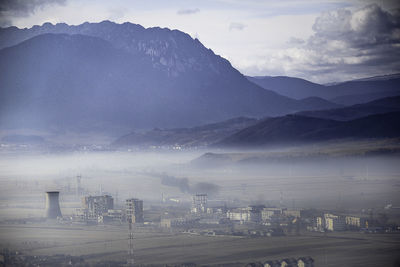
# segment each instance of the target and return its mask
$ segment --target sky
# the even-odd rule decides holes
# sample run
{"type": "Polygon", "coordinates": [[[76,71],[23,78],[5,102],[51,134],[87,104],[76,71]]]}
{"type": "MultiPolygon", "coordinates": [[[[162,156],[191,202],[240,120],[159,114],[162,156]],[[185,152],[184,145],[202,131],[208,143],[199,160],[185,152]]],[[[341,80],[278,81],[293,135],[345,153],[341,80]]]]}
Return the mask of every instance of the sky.
{"type": "Polygon", "coordinates": [[[200,40],[205,46],[212,49],[215,53],[228,59],[234,67],[246,75],[257,76],[277,76],[281,75],[298,77],[319,83],[329,83],[400,72],[400,1],[356,0],[341,1],[337,0],[314,1],[310,0],[153,0],[0,0],[0,26],[30,27],[48,22],[55,23],[63,22],[72,25],[76,25],[86,22],[97,22],[109,20],[119,23],[128,22],[140,24],[145,27],[164,27],[181,30],[200,40]]]}

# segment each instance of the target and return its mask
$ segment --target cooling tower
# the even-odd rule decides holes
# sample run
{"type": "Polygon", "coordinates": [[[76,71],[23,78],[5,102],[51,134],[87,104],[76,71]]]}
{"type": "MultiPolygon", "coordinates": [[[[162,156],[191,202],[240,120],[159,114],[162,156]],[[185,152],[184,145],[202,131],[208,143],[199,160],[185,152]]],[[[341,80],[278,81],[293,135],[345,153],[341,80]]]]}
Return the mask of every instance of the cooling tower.
{"type": "Polygon", "coordinates": [[[46,217],[49,219],[55,219],[62,216],[59,204],[59,192],[57,191],[48,191],[50,192],[46,192],[46,217]]]}

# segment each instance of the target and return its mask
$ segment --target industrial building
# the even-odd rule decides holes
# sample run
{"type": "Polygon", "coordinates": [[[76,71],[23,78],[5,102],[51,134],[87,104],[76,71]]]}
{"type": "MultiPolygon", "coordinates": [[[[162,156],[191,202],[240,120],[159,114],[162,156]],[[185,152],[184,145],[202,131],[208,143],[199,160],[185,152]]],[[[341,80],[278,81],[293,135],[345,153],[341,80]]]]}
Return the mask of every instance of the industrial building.
{"type": "Polygon", "coordinates": [[[192,197],[192,205],[191,212],[195,214],[198,214],[207,213],[207,194],[197,194],[192,197]]]}
{"type": "Polygon", "coordinates": [[[182,217],[178,218],[161,218],[160,225],[160,227],[164,228],[179,227],[186,227],[188,226],[193,227],[198,224],[199,220],[200,219],[193,218],[189,218],[182,217]]]}
{"type": "Polygon", "coordinates": [[[301,211],[300,209],[296,209],[292,208],[293,209],[287,208],[289,209],[283,209],[282,211],[285,216],[289,217],[300,218],[301,216],[301,211]]]}
{"type": "Polygon", "coordinates": [[[128,222],[133,223],[143,223],[144,221],[143,208],[143,201],[135,198],[131,198],[126,200],[126,218],[128,222]]]}
{"type": "Polygon", "coordinates": [[[59,191],[50,191],[46,192],[46,218],[51,219],[55,219],[58,217],[62,217],[62,216],[59,203],[59,191]]]}
{"type": "Polygon", "coordinates": [[[119,224],[123,222],[125,217],[124,214],[123,210],[109,209],[107,212],[102,215],[98,217],[98,223],[109,224],[115,223],[119,223],[119,224]]]}
{"type": "Polygon", "coordinates": [[[77,208],[73,219],[77,222],[83,222],[87,224],[96,224],[100,223],[105,224],[121,224],[122,222],[137,223],[144,223],[143,208],[143,201],[135,198],[129,199],[126,200],[126,205],[125,210],[119,209],[114,209],[114,200],[112,196],[108,195],[104,195],[100,196],[86,196],[82,198],[82,208],[77,208]]]}
{"type": "Polygon", "coordinates": [[[237,221],[241,223],[249,222],[250,220],[250,211],[249,213],[250,208],[237,208],[235,209],[229,210],[227,213],[227,218],[228,218],[232,221],[237,221]]]}
{"type": "Polygon", "coordinates": [[[261,218],[263,222],[271,220],[271,219],[273,216],[277,216],[282,214],[282,209],[280,208],[270,207],[266,207],[261,210],[261,218]]]}
{"type": "Polygon", "coordinates": [[[103,195],[101,196],[87,196],[82,198],[82,206],[85,211],[86,215],[88,219],[95,219],[97,220],[99,216],[102,216],[103,214],[108,212],[108,210],[112,210],[114,207],[114,203],[113,198],[109,195],[103,195]]]}
{"type": "Polygon", "coordinates": [[[250,221],[256,223],[261,223],[262,221],[262,210],[266,207],[263,205],[252,205],[250,206],[249,207],[250,221]]]}

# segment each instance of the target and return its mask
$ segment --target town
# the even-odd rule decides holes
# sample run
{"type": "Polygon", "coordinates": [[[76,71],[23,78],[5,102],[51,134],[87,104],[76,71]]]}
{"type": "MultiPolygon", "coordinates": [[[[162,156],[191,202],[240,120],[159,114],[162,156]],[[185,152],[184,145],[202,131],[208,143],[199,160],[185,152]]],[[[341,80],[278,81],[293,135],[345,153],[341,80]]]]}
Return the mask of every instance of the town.
{"type": "MultiPolygon", "coordinates": [[[[327,211],[285,207],[270,207],[263,205],[252,205],[245,207],[209,206],[208,194],[194,194],[189,211],[178,205],[173,206],[163,205],[168,208],[157,217],[152,220],[144,220],[146,212],[155,213],[160,210],[153,206],[147,210],[143,210],[143,200],[134,198],[126,199],[124,207],[114,208],[114,200],[111,195],[87,196],[82,197],[82,207],[77,209],[75,214],[69,217],[55,216],[62,212],[47,212],[49,219],[57,219],[62,223],[83,223],[88,225],[103,224],[138,224],[144,227],[149,226],[186,232],[190,234],[213,235],[271,236],[288,235],[299,235],[304,231],[330,232],[335,231],[359,231],[371,233],[378,232],[394,232],[400,230],[400,226],[387,224],[387,219],[382,213],[375,217],[370,211],[364,211],[360,214],[338,214],[327,211]]],[[[47,203],[48,209],[59,204],[47,203]]],[[[58,192],[47,192],[47,195],[53,194],[58,192]]],[[[166,204],[168,200],[164,199],[162,204],[166,204]]]]}
{"type": "MultiPolygon", "coordinates": [[[[327,234],[337,232],[345,233],[358,232],[367,234],[376,233],[400,233],[400,225],[389,224],[385,214],[375,214],[370,210],[363,210],[356,214],[345,214],[327,210],[320,210],[295,207],[287,207],[282,204],[275,206],[270,206],[262,204],[234,207],[229,204],[219,205],[221,201],[211,201],[206,193],[198,193],[191,196],[191,203],[186,203],[178,198],[167,197],[163,196],[159,204],[146,205],[140,198],[130,198],[117,203],[112,195],[107,193],[84,195],[85,191],[80,186],[80,177],[78,177],[78,185],[75,191],[75,197],[81,198],[81,207],[75,209],[74,214],[65,214],[60,207],[60,195],[62,191],[46,191],[46,207],[43,212],[44,216],[39,219],[12,220],[12,224],[38,224],[68,226],[83,225],[87,227],[110,226],[126,232],[126,240],[128,255],[126,261],[118,261],[100,262],[106,266],[133,266],[135,251],[135,234],[143,232],[182,234],[194,237],[199,236],[227,236],[247,238],[266,238],[284,236],[300,237],[309,233],[322,233],[327,234]]],[[[41,266],[50,266],[55,262],[77,266],[86,266],[82,257],[63,255],[33,257],[8,250],[4,250],[1,256],[3,266],[28,260],[41,266]]],[[[262,262],[251,262],[245,266],[314,266],[314,259],[307,254],[301,257],[276,260],[266,260],[262,262]]],[[[178,266],[197,266],[195,265],[174,265],[178,266]]],[[[389,209],[394,207],[385,207],[389,209]]]]}

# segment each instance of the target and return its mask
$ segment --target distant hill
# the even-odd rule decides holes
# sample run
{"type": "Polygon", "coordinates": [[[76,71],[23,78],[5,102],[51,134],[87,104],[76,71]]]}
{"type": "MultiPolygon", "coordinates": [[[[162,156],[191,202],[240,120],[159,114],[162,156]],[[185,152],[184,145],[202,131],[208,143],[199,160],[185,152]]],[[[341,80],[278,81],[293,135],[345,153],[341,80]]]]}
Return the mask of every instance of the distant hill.
{"type": "Polygon", "coordinates": [[[297,115],[327,119],[338,120],[343,121],[355,119],[375,114],[379,114],[400,111],[400,95],[395,97],[391,97],[375,100],[367,103],[352,105],[354,106],[340,108],[323,110],[298,112],[297,115]]]}
{"type": "Polygon", "coordinates": [[[53,25],[49,23],[27,29],[19,29],[15,27],[0,29],[0,123],[0,127],[19,128],[37,128],[58,132],[82,131],[109,132],[115,135],[120,135],[135,129],[190,127],[224,120],[240,116],[259,118],[266,116],[276,116],[304,110],[312,110],[337,106],[320,99],[306,100],[295,100],[264,89],[250,82],[227,61],[202,45],[199,41],[180,31],[157,28],[146,29],[139,25],[129,23],[119,24],[105,21],[100,23],[86,23],[76,26],[64,24],[53,25]]]}
{"type": "Polygon", "coordinates": [[[352,105],[356,104],[363,103],[386,97],[395,96],[400,96],[400,77],[397,75],[390,75],[385,78],[387,79],[381,78],[373,77],[369,79],[367,78],[362,80],[350,81],[327,87],[329,88],[331,93],[328,99],[336,103],[344,105],[352,105]]]}
{"type": "Polygon", "coordinates": [[[400,78],[400,73],[396,73],[394,74],[382,75],[370,77],[363,78],[352,80],[355,81],[371,81],[388,80],[396,79],[400,78]]]}
{"type": "Polygon", "coordinates": [[[35,135],[6,135],[0,140],[5,143],[16,144],[41,144],[45,142],[45,140],[43,137],[35,135]]]}
{"type": "Polygon", "coordinates": [[[299,78],[283,76],[257,76],[253,77],[247,76],[247,79],[256,84],[267,90],[271,90],[282,95],[290,97],[296,99],[302,99],[310,97],[318,97],[325,98],[325,86],[318,84],[299,78]]]}
{"type": "Polygon", "coordinates": [[[217,144],[217,146],[240,147],[255,147],[269,145],[285,145],[307,143],[313,142],[348,138],[357,140],[367,138],[389,138],[400,137],[400,112],[389,113],[373,115],[349,121],[339,121],[294,115],[289,115],[275,118],[265,119],[226,138],[217,144]]]}
{"type": "Polygon", "coordinates": [[[247,151],[242,149],[239,151],[233,150],[229,151],[223,150],[216,152],[208,152],[192,160],[189,164],[194,167],[201,168],[218,168],[228,166],[239,168],[254,164],[261,165],[271,164],[275,165],[279,163],[293,164],[311,162],[313,167],[316,164],[323,164],[328,161],[331,162],[331,159],[348,161],[349,157],[361,156],[361,157],[394,156],[396,159],[400,154],[400,145],[399,138],[387,138],[383,139],[346,140],[336,142],[335,140],[298,146],[288,146],[287,149],[272,150],[266,149],[259,150],[253,147],[247,151]]]}
{"type": "MultiPolygon", "coordinates": [[[[187,147],[202,147],[220,142],[224,142],[231,135],[236,136],[237,133],[246,128],[250,127],[252,130],[245,133],[247,139],[257,143],[257,138],[264,138],[263,133],[261,136],[257,125],[261,122],[254,119],[244,118],[236,118],[222,122],[189,128],[158,129],[158,128],[148,131],[134,132],[121,137],[112,144],[118,147],[151,147],[149,146],[166,147],[176,146],[187,147]],[[252,124],[258,130],[253,132],[252,124]]],[[[262,120],[268,123],[267,131],[269,140],[280,142],[284,140],[291,142],[294,139],[302,135],[304,131],[308,133],[317,129],[334,128],[341,123],[337,121],[347,121],[371,115],[393,112],[400,112],[400,97],[392,97],[373,101],[369,103],[334,109],[301,112],[294,114],[296,115],[270,119],[268,118],[262,120]],[[311,117],[316,119],[309,119],[306,117],[311,117]]],[[[308,101],[313,101],[311,97],[308,101]]],[[[315,137],[317,141],[319,137],[315,137]]]]}
{"type": "Polygon", "coordinates": [[[390,97],[399,96],[400,94],[398,91],[394,90],[390,91],[387,91],[378,93],[364,94],[349,95],[339,96],[331,99],[332,102],[346,106],[351,106],[351,105],[367,103],[376,100],[383,98],[390,97]]]}
{"type": "Polygon", "coordinates": [[[315,111],[329,109],[339,108],[343,107],[343,105],[337,104],[324,99],[319,97],[308,97],[301,100],[304,105],[314,107],[315,111]]]}
{"type": "Polygon", "coordinates": [[[301,99],[309,97],[319,97],[341,105],[352,105],[372,101],[381,98],[400,95],[400,75],[388,75],[384,76],[374,77],[351,81],[327,85],[316,84],[303,79],[283,76],[271,77],[267,76],[247,77],[251,82],[255,83],[264,88],[295,99],[301,99]]]}
{"type": "Polygon", "coordinates": [[[177,146],[185,148],[190,147],[203,147],[217,142],[225,138],[242,129],[250,126],[257,122],[257,120],[248,118],[236,118],[217,123],[211,124],[190,128],[162,129],[155,129],[143,132],[131,133],[117,139],[112,145],[116,147],[143,147],[147,148],[152,146],[159,147],[170,147],[177,146]]]}

